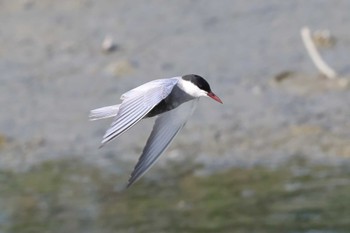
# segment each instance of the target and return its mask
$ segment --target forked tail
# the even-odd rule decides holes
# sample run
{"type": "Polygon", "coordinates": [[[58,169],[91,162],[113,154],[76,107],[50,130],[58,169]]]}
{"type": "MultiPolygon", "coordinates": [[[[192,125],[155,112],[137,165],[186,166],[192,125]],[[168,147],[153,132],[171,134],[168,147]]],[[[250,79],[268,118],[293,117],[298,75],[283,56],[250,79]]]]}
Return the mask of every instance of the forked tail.
{"type": "Polygon", "coordinates": [[[95,109],[90,111],[89,118],[92,121],[97,120],[114,117],[118,114],[119,109],[120,105],[111,105],[113,106],[108,106],[100,108],[95,109]]]}

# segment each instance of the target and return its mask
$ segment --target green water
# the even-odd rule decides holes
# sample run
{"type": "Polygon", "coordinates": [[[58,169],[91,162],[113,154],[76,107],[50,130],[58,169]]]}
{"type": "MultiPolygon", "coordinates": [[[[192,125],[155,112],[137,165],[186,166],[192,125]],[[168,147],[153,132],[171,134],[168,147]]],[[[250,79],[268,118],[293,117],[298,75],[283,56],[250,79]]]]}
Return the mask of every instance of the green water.
{"type": "Polygon", "coordinates": [[[298,159],[276,169],[269,169],[260,167],[247,169],[233,169],[202,177],[194,176],[191,168],[172,167],[171,171],[159,170],[161,179],[157,180],[143,179],[130,189],[121,192],[119,186],[125,184],[127,177],[110,174],[75,160],[70,161],[49,162],[36,167],[26,173],[0,172],[0,232],[41,232],[97,232],[101,233],[114,232],[248,232],[270,233],[285,232],[331,233],[350,232],[350,172],[348,167],[312,166],[298,159]]]}

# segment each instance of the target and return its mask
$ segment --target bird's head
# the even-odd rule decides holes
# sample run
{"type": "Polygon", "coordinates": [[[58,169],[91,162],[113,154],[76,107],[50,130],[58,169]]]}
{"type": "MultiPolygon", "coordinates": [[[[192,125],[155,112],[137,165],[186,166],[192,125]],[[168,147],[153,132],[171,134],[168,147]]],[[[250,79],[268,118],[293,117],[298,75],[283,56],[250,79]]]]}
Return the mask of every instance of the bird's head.
{"type": "Polygon", "coordinates": [[[210,86],[206,80],[202,77],[198,75],[193,74],[189,74],[189,75],[182,76],[182,80],[184,81],[182,85],[182,89],[187,93],[192,96],[197,97],[206,96],[211,98],[220,103],[223,103],[219,97],[214,94],[211,90],[210,86]]]}

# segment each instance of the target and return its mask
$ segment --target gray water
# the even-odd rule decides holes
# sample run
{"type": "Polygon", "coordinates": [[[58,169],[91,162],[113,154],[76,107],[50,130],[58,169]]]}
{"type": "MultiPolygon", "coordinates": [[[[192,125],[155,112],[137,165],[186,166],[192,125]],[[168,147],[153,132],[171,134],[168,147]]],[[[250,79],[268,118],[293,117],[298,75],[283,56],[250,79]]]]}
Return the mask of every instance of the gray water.
{"type": "Polygon", "coordinates": [[[1,174],[0,199],[0,229],[4,232],[185,232],[349,232],[349,224],[347,183],[350,152],[349,115],[349,76],[350,26],[350,1],[271,1],[115,1],[65,0],[61,1],[27,0],[20,1],[2,0],[0,4],[0,83],[0,170],[1,174]],[[119,193],[139,156],[152,126],[153,120],[147,120],[102,149],[97,149],[102,136],[110,121],[88,122],[87,113],[94,108],[117,103],[121,94],[138,85],[153,79],[196,73],[205,77],[216,94],[225,102],[223,106],[206,99],[202,99],[192,118],[157,165],[131,191],[119,193]],[[300,38],[300,29],[306,25],[313,30],[324,29],[329,30],[336,43],[320,48],[321,55],[339,74],[338,80],[328,80],[319,74],[307,54],[300,38]],[[116,50],[107,54],[100,49],[105,36],[111,36],[116,44],[116,50]],[[293,167],[296,161],[305,173],[295,177],[293,167]]]}
{"type": "Polygon", "coordinates": [[[126,175],[107,174],[100,169],[73,160],[45,163],[25,173],[1,172],[0,203],[1,208],[0,225],[0,232],[148,232],[270,232],[302,233],[319,232],[337,233],[350,231],[349,189],[349,167],[333,167],[309,164],[301,158],[293,160],[277,169],[268,169],[263,167],[230,169],[208,176],[198,176],[193,173],[194,167],[181,164],[174,164],[166,169],[155,169],[162,179],[144,179],[128,190],[124,190],[126,175]]]}

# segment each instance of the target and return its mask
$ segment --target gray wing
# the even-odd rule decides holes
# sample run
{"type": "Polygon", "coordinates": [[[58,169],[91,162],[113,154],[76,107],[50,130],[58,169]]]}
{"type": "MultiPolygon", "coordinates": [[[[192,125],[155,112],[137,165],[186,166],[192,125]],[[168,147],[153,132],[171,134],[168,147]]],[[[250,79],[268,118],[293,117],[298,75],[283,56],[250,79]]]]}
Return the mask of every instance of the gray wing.
{"type": "Polygon", "coordinates": [[[156,119],[153,129],[144,149],[142,154],[132,173],[128,183],[127,187],[129,187],[141,177],[145,173],[146,173],[159,158],[162,153],[164,152],[171,142],[181,129],[186,123],[188,119],[192,114],[197,104],[198,99],[194,99],[194,100],[187,102],[172,110],[162,114],[156,119]]]}
{"type": "Polygon", "coordinates": [[[133,126],[149,113],[158,103],[169,95],[173,88],[178,82],[178,78],[171,78],[169,79],[160,79],[149,82],[129,91],[129,92],[123,94],[121,98],[123,101],[119,107],[118,113],[114,121],[111,126],[106,132],[101,143],[101,147],[113,139],[117,137],[126,131],[133,126]]]}

